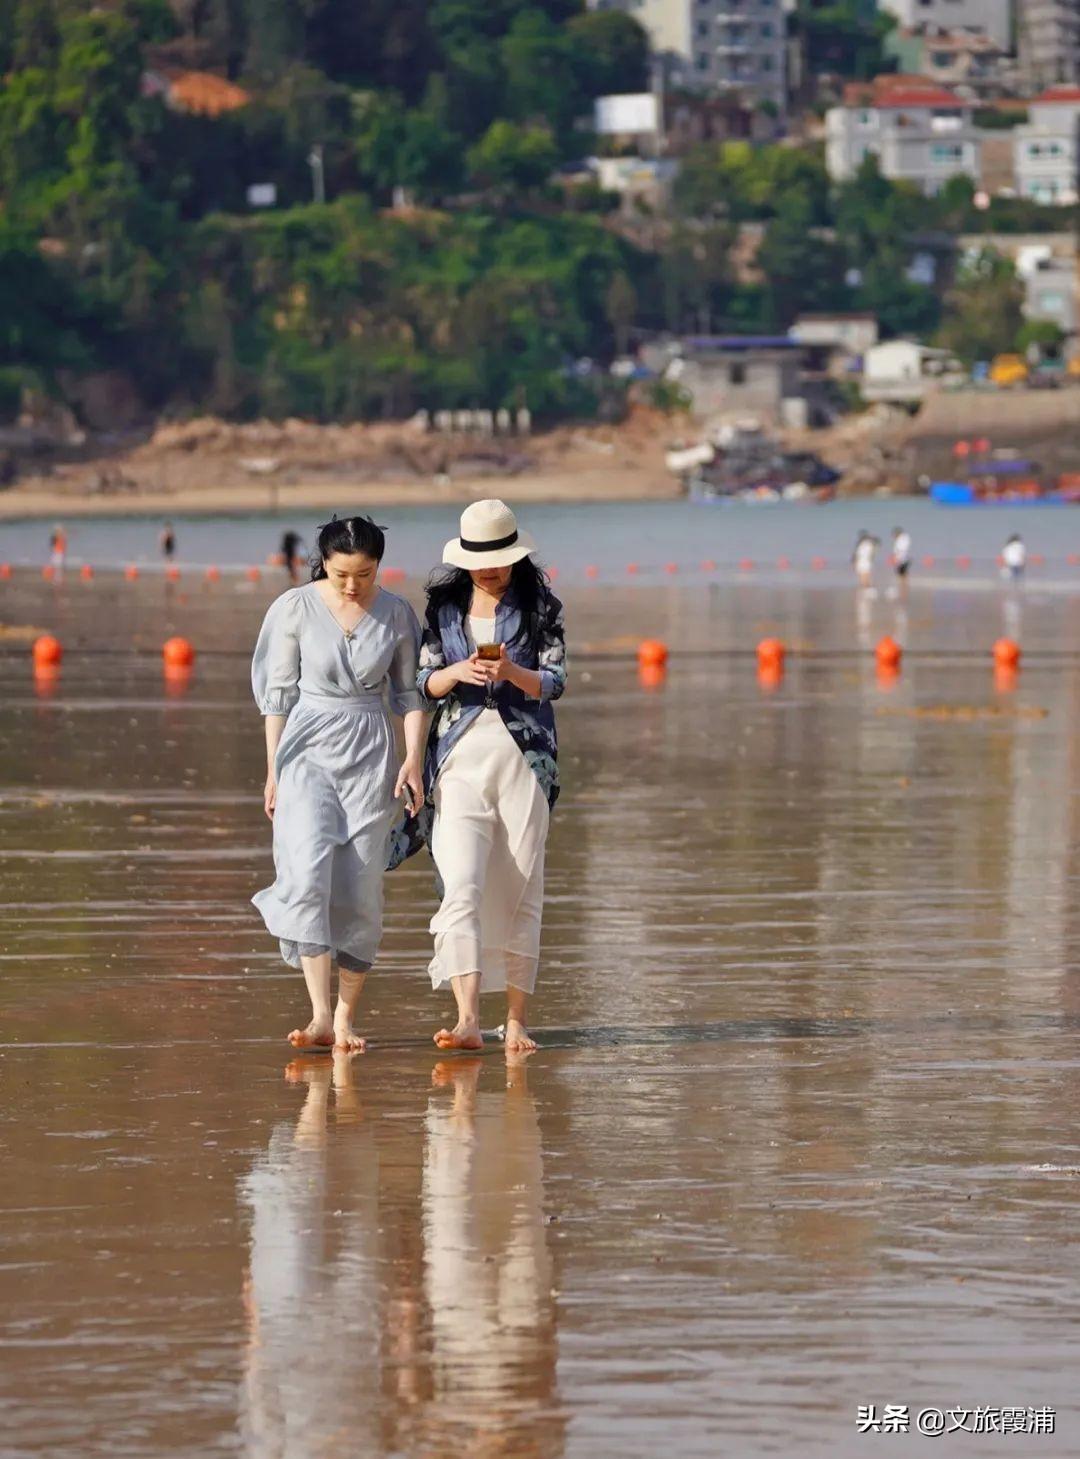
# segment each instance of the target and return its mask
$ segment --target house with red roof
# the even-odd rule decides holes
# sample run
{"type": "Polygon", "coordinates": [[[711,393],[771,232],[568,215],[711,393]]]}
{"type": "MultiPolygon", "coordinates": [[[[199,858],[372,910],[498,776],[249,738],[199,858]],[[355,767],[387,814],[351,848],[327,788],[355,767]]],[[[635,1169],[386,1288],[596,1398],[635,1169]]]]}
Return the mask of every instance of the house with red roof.
{"type": "Polygon", "coordinates": [[[1014,164],[1017,191],[1021,196],[1045,203],[1072,204],[1077,202],[1080,180],[1080,87],[1063,85],[1049,88],[1029,103],[1027,124],[1016,127],[1013,132],[1014,164]]]}
{"type": "Polygon", "coordinates": [[[844,87],[843,104],[826,113],[826,162],[830,176],[838,182],[853,178],[868,155],[876,156],[882,174],[894,181],[907,181],[929,195],[937,192],[955,175],[980,178],[982,136],[972,121],[972,104],[951,90],[921,76],[899,74],[879,76],[867,82],[851,82],[844,87]]]}

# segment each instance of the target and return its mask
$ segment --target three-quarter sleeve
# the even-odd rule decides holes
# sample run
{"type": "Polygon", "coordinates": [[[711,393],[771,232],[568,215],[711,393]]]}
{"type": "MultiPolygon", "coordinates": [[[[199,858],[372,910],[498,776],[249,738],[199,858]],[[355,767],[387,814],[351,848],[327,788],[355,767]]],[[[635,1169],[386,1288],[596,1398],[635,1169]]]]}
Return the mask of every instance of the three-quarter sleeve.
{"type": "Polygon", "coordinates": [[[255,699],[262,715],[288,715],[299,698],[300,657],[299,636],[299,603],[294,589],[282,595],[268,609],[257,642],[252,663],[252,685],[255,699]]]}
{"type": "Polygon", "coordinates": [[[392,712],[402,716],[411,711],[424,709],[423,695],[417,684],[421,633],[419,621],[410,605],[402,599],[399,603],[397,622],[399,637],[389,668],[389,704],[392,712]]]}
{"type": "Polygon", "coordinates": [[[545,702],[560,698],[565,689],[567,674],[566,653],[562,603],[556,598],[550,595],[543,617],[538,646],[538,667],[541,688],[540,701],[545,702]]]}
{"type": "Polygon", "coordinates": [[[446,667],[446,658],[437,613],[429,603],[426,614],[419,659],[419,667],[416,684],[421,695],[427,698],[427,683],[432,674],[438,670],[446,667]]]}

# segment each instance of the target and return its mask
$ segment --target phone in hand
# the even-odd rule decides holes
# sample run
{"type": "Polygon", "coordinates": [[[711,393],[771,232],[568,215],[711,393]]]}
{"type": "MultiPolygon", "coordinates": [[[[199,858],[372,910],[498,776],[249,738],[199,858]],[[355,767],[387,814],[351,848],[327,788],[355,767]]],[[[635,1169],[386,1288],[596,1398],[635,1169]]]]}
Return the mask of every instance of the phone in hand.
{"type": "Polygon", "coordinates": [[[490,661],[499,661],[502,651],[502,645],[498,643],[483,643],[477,645],[477,655],[481,660],[490,661]]]}

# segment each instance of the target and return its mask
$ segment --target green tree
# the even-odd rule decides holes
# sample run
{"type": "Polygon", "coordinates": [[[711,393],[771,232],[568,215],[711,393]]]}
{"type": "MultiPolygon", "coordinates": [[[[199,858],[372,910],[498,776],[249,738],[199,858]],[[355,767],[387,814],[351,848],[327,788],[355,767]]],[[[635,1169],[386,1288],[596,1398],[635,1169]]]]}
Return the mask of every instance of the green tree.
{"type": "Polygon", "coordinates": [[[578,76],[584,91],[589,97],[611,94],[632,93],[647,90],[649,82],[649,51],[648,36],[638,21],[626,13],[616,10],[597,10],[574,17],[567,24],[566,31],[578,76]]]}
{"type": "Polygon", "coordinates": [[[939,333],[939,342],[965,361],[988,360],[996,354],[1012,350],[1023,322],[1022,309],[1024,290],[1011,261],[991,248],[984,248],[961,264],[954,286],[947,295],[945,311],[939,333]]]}
{"type": "Polygon", "coordinates": [[[558,160],[558,152],[550,133],[542,127],[523,127],[504,119],[493,123],[478,143],[470,149],[468,156],[469,171],[479,184],[505,193],[524,192],[537,188],[547,180],[558,160]]]}
{"type": "Polygon", "coordinates": [[[764,277],[770,319],[773,327],[787,328],[802,311],[823,311],[850,306],[850,294],[844,281],[845,265],[843,250],[839,244],[814,230],[812,211],[805,197],[797,193],[781,202],[775,217],[768,225],[757,259],[757,264],[764,277]]]}

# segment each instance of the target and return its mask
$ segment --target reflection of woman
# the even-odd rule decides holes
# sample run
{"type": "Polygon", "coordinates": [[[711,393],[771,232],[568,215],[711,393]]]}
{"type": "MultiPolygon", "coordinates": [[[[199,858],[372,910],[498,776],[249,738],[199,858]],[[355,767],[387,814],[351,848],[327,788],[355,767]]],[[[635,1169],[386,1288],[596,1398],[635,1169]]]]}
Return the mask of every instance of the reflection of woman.
{"type": "Polygon", "coordinates": [[[506,1046],[510,1051],[536,1048],[526,1029],[526,1004],[536,980],[542,912],[544,857],[549,811],[558,796],[557,742],[551,701],[562,695],[566,678],[562,607],[529,555],[534,545],[518,530],[512,511],[499,500],[475,502],[462,513],[460,536],[447,544],[443,558],[452,571],[430,583],[418,685],[428,699],[438,701],[428,745],[425,782],[435,808],[430,847],[443,884],[442,904],[431,925],[435,941],[430,973],[434,988],[453,987],[458,1011],[457,1025],[434,1036],[439,1047],[480,1048],[479,993],[507,990],[506,1046]]]}
{"type": "Polygon", "coordinates": [[[505,1090],[478,1093],[482,1059],[456,1059],[436,1066],[434,1083],[452,1089],[451,1101],[434,1097],[427,1117],[422,1206],[425,1261],[425,1290],[431,1310],[433,1407],[444,1423],[449,1415],[469,1429],[454,1446],[463,1453],[513,1455],[514,1459],[562,1453],[562,1429],[555,1417],[555,1333],[552,1268],[544,1220],[540,1131],[521,1055],[514,1056],[505,1090]]]}
{"type": "Polygon", "coordinates": [[[383,532],[365,517],[331,521],[320,530],[312,583],[285,593],[268,610],[256,648],[252,671],[255,697],[265,717],[268,770],[264,806],[274,825],[275,883],[254,898],[287,963],[302,968],[312,1004],[312,1022],[288,1035],[293,1044],[363,1049],[365,1042],[353,1029],[353,1019],[366,973],[376,957],[381,935],[383,874],[386,867],[395,797],[404,793],[412,809],[421,799],[420,751],[424,720],[416,679],[419,626],[410,605],[379,587],[376,576],[385,546],[383,532]],[[395,780],[396,744],[383,692],[389,688],[389,708],[405,718],[406,758],[395,780]],[[340,996],[331,1016],[331,972],[337,964],[340,996]]]}
{"type": "Polygon", "coordinates": [[[246,1451],[254,1459],[290,1459],[299,1455],[345,1452],[345,1435],[355,1445],[357,1415],[370,1411],[378,1397],[380,1331],[378,1253],[379,1168],[372,1131],[363,1121],[354,1082],[355,1061],[342,1051],[328,1059],[295,1061],[286,1073],[291,1083],[307,1083],[305,1103],[294,1130],[284,1124],[274,1129],[267,1151],[241,1183],[241,1202],[250,1222],[250,1264],[245,1289],[248,1329],[241,1430],[246,1451]]]}

